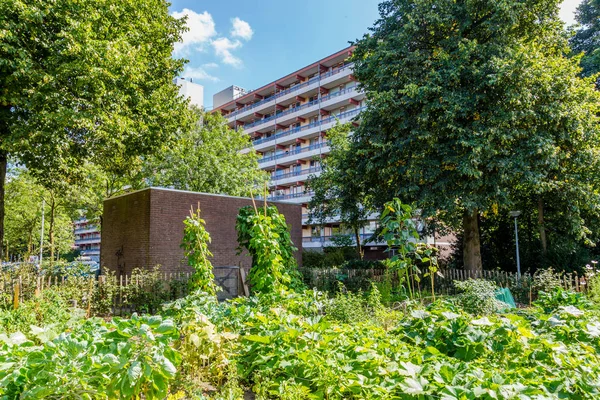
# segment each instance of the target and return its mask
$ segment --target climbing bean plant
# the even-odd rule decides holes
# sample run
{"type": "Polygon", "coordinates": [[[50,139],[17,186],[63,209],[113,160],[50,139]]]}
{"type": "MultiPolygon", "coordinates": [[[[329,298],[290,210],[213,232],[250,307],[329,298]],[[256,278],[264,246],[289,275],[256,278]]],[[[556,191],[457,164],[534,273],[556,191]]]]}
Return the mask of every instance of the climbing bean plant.
{"type": "Polygon", "coordinates": [[[288,227],[284,215],[279,213],[278,209],[274,206],[256,207],[247,206],[240,209],[237,219],[236,228],[238,235],[239,251],[247,250],[252,258],[252,267],[248,277],[253,291],[263,293],[274,291],[279,288],[287,288],[297,285],[298,280],[297,263],[294,257],[294,253],[297,249],[293,245],[288,227]]]}
{"type": "Polygon", "coordinates": [[[189,282],[190,290],[200,290],[215,296],[218,288],[214,281],[213,267],[209,259],[212,255],[208,248],[208,244],[211,242],[211,238],[205,227],[205,222],[200,215],[200,208],[198,204],[196,211],[192,208],[188,217],[184,221],[184,235],[181,247],[184,249],[184,253],[188,260],[188,264],[194,268],[194,273],[189,282]]]}

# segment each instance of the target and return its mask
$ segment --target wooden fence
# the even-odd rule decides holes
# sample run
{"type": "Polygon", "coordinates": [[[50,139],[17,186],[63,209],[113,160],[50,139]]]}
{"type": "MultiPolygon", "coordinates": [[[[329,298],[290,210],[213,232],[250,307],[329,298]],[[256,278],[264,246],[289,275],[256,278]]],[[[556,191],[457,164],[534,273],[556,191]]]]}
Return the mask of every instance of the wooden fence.
{"type": "MultiPolygon", "coordinates": [[[[32,274],[20,275],[15,277],[8,274],[0,274],[0,306],[18,308],[23,302],[40,295],[45,291],[51,288],[59,289],[63,295],[70,299],[72,305],[80,308],[87,309],[88,314],[101,314],[125,315],[134,312],[156,312],[162,303],[183,297],[188,294],[188,282],[191,276],[190,272],[170,273],[161,273],[147,271],[143,273],[117,276],[113,275],[91,276],[71,276],[67,277],[53,276],[39,276],[32,274]]],[[[245,276],[237,266],[214,267],[215,282],[224,289],[218,294],[220,300],[235,297],[245,291],[241,276],[245,276]]]]}
{"type": "MultiPolygon", "coordinates": [[[[483,279],[494,281],[498,286],[510,288],[515,298],[519,298],[523,302],[530,301],[531,297],[535,297],[533,285],[533,275],[526,273],[519,277],[514,273],[503,271],[492,271],[486,270],[477,272],[458,269],[445,269],[434,275],[434,290],[436,294],[447,295],[453,295],[458,293],[453,281],[465,281],[471,279],[483,279]]],[[[371,281],[380,282],[388,278],[395,287],[399,282],[399,277],[393,273],[389,273],[384,269],[300,269],[306,284],[310,287],[315,287],[320,290],[328,291],[335,290],[339,281],[350,290],[368,290],[371,281]]],[[[567,273],[560,276],[562,285],[565,289],[580,292],[585,292],[587,288],[585,277],[581,277],[574,273],[567,273]]],[[[418,291],[424,293],[430,293],[431,289],[430,277],[422,273],[411,277],[413,287],[418,291]]]]}

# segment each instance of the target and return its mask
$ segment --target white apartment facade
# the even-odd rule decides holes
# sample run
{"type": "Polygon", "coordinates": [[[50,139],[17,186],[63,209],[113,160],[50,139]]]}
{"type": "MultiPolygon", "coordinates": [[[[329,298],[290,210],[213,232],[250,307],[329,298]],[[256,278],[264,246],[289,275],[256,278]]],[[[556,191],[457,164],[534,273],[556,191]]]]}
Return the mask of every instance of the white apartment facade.
{"type": "Polygon", "coordinates": [[[204,87],[201,85],[193,82],[191,78],[176,77],[173,82],[178,86],[179,90],[179,95],[189,99],[190,101],[190,105],[194,105],[200,108],[204,108],[204,87]]]}
{"type": "MultiPolygon", "coordinates": [[[[287,201],[303,204],[303,249],[327,247],[332,236],[347,233],[336,219],[323,224],[309,224],[307,205],[313,194],[305,186],[310,175],[320,175],[322,159],[330,152],[327,133],[337,122],[344,123],[351,122],[365,108],[365,95],[359,90],[354,76],[350,59],[353,47],[349,47],[268,84],[218,106],[214,110],[223,114],[232,128],[243,128],[245,133],[251,136],[253,148],[260,156],[259,166],[271,174],[268,200],[287,201]]],[[[376,215],[361,231],[362,240],[368,239],[377,226],[376,215]]]]}
{"type": "Polygon", "coordinates": [[[97,224],[83,217],[74,222],[74,233],[75,237],[74,248],[80,251],[80,256],[88,258],[91,260],[99,262],[100,255],[101,233],[97,224]]]}

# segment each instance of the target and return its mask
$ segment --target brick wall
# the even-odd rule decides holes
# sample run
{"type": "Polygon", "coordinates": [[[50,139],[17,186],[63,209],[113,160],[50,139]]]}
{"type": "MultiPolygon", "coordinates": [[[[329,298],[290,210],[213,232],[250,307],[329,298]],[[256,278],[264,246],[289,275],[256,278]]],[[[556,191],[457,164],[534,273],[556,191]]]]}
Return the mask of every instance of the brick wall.
{"type": "MultiPolygon", "coordinates": [[[[213,253],[212,266],[250,266],[252,260],[246,254],[237,256],[237,235],[234,224],[240,207],[252,204],[252,199],[154,188],[150,188],[118,197],[105,200],[102,226],[101,265],[106,269],[110,269],[122,274],[129,274],[134,267],[150,268],[159,264],[164,272],[190,271],[180,247],[183,236],[183,221],[189,214],[191,208],[200,204],[201,216],[206,222],[206,228],[212,239],[209,249],[213,253]]],[[[287,223],[291,225],[291,237],[298,250],[296,257],[300,266],[301,260],[302,231],[301,220],[301,205],[286,203],[273,203],[285,216],[287,223]]]]}

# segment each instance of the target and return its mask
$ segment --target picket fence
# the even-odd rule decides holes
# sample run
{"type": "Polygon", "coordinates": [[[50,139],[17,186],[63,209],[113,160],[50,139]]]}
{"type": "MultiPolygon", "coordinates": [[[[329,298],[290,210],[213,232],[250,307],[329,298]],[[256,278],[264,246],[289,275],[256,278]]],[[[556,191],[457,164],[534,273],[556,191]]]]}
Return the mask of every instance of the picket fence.
{"type": "MultiPolygon", "coordinates": [[[[471,279],[482,279],[494,281],[498,286],[508,288],[515,292],[521,297],[530,299],[535,296],[533,285],[533,276],[526,272],[519,277],[516,273],[496,270],[472,271],[457,269],[441,269],[434,276],[434,290],[436,294],[447,295],[453,295],[458,293],[453,281],[465,281],[471,279]]],[[[371,281],[379,282],[385,279],[390,279],[393,285],[397,285],[399,280],[397,274],[390,274],[384,269],[300,269],[307,285],[322,290],[334,290],[340,281],[350,290],[362,289],[367,290],[371,281]]],[[[566,273],[561,276],[561,281],[564,288],[571,291],[585,292],[587,288],[586,278],[575,273],[566,273]]],[[[412,284],[415,289],[421,292],[430,292],[431,288],[430,277],[423,272],[411,276],[412,284]]]]}
{"type": "Polygon", "coordinates": [[[0,276],[0,295],[6,306],[7,299],[11,299],[13,308],[18,308],[20,304],[37,296],[49,288],[65,288],[70,285],[76,291],[73,297],[78,297],[71,300],[73,306],[85,309],[90,313],[93,299],[109,285],[112,285],[110,302],[113,315],[123,315],[140,310],[139,298],[151,305],[183,297],[188,294],[188,281],[192,273],[180,273],[164,273],[151,278],[144,276],[137,275],[74,277],[44,276],[36,276],[30,275],[11,277],[4,275],[0,276]],[[135,296],[136,300],[131,299],[135,296]]]}
{"type": "MultiPolygon", "coordinates": [[[[41,294],[46,289],[59,286],[73,285],[73,280],[78,279],[77,287],[85,293],[79,293],[80,302],[72,304],[90,311],[95,291],[101,291],[104,285],[113,284],[111,306],[113,315],[124,315],[140,310],[140,301],[153,305],[183,297],[188,294],[188,283],[191,273],[179,273],[164,273],[150,280],[138,275],[131,275],[69,278],[54,276],[26,276],[10,277],[0,274],[0,297],[5,305],[11,301],[14,308],[18,308],[21,303],[41,294]],[[138,296],[137,300],[132,302],[132,292],[138,296]]],[[[442,269],[434,277],[434,289],[436,294],[453,295],[457,293],[454,281],[464,281],[470,279],[484,279],[496,282],[498,286],[510,288],[519,298],[532,300],[533,278],[528,272],[518,277],[516,273],[488,270],[477,272],[458,269],[442,269]]],[[[371,281],[379,282],[389,278],[393,284],[398,284],[398,275],[387,273],[385,269],[299,269],[308,287],[326,291],[335,291],[339,281],[350,290],[368,290],[371,281]]],[[[245,278],[248,270],[235,267],[216,267],[215,272],[217,284],[227,289],[222,294],[222,299],[248,293],[245,278]]],[[[585,292],[587,288],[585,277],[572,273],[561,275],[561,280],[565,289],[578,292],[585,292]]],[[[430,278],[421,274],[411,278],[414,289],[426,294],[431,291],[430,278]]]]}

